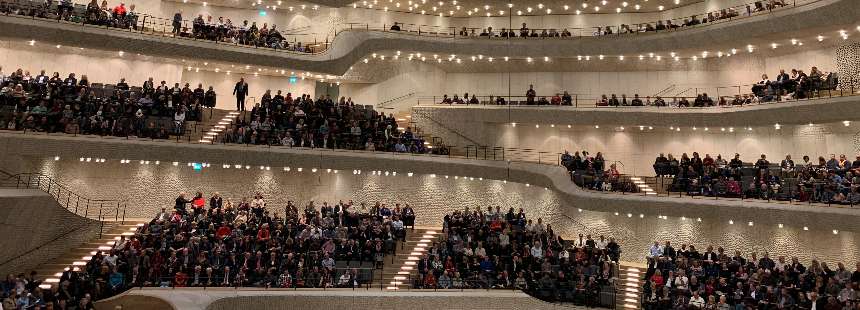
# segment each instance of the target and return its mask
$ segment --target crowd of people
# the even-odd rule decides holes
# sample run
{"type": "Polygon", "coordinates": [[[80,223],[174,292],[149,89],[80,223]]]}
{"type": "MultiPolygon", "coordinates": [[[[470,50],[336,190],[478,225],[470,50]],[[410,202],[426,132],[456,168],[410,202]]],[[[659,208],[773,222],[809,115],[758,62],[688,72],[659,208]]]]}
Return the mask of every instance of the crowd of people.
{"type": "Polygon", "coordinates": [[[443,223],[444,239],[428,246],[428,251],[416,263],[417,277],[410,279],[414,288],[473,288],[518,288],[544,300],[573,302],[595,306],[599,305],[599,296],[602,287],[611,287],[617,272],[617,263],[622,249],[613,238],[606,239],[603,235],[596,241],[590,236],[579,235],[579,240],[565,240],[555,233],[552,226],[543,222],[541,218],[534,220],[528,218],[522,208],[517,211],[512,207],[505,213],[499,206],[485,210],[465,208],[445,215],[443,223]]]}
{"type": "Polygon", "coordinates": [[[603,170],[606,166],[606,161],[600,151],[591,157],[588,152],[584,150],[581,152],[577,151],[572,155],[566,150],[560,157],[560,164],[567,169],[575,183],[584,188],[601,191],[611,191],[638,192],[639,188],[629,180],[625,180],[621,178],[621,174],[616,163],[610,163],[607,169],[603,170]]]}
{"type": "MultiPolygon", "coordinates": [[[[838,74],[834,72],[824,72],[813,65],[809,75],[801,69],[792,69],[790,77],[785,70],[780,70],[775,81],[771,81],[766,74],[762,76],[762,80],[752,85],[750,93],[738,94],[731,96],[719,96],[716,100],[705,92],[699,93],[694,97],[674,96],[665,98],[658,95],[641,97],[638,93],[629,98],[626,94],[617,95],[613,94],[609,95],[603,94],[594,104],[599,107],[634,106],[676,107],[680,108],[691,107],[735,106],[787,100],[802,99],[820,95],[821,91],[837,89],[838,83],[838,74]]],[[[439,104],[462,104],[533,105],[578,106],[582,98],[575,98],[567,91],[556,93],[548,98],[544,96],[538,96],[533,85],[530,85],[521,100],[505,99],[505,96],[490,96],[482,101],[476,94],[464,93],[462,98],[456,94],[451,97],[444,93],[439,104]]]]}
{"type": "Polygon", "coordinates": [[[201,83],[194,89],[186,82],[183,88],[178,82],[171,87],[164,80],[157,85],[151,77],[140,87],[130,86],[123,78],[115,84],[105,85],[90,82],[85,74],[79,77],[74,73],[70,73],[63,79],[58,71],[49,76],[44,69],[36,76],[20,68],[6,76],[0,66],[0,128],[7,130],[25,130],[51,133],[60,132],[71,134],[87,134],[146,137],[156,139],[165,139],[171,135],[182,135],[187,121],[200,121],[203,108],[215,106],[216,95],[211,85],[206,91],[201,83]]]}
{"type": "Polygon", "coordinates": [[[279,89],[273,94],[270,90],[266,90],[259,105],[253,108],[248,121],[240,121],[227,129],[222,138],[223,143],[263,144],[317,148],[329,148],[410,153],[427,153],[431,151],[424,142],[423,138],[413,133],[410,126],[400,130],[396,120],[392,114],[379,113],[371,107],[353,103],[351,98],[342,97],[336,102],[328,95],[322,95],[315,100],[309,94],[293,97],[292,93],[284,93],[279,89]]]}
{"type": "Polygon", "coordinates": [[[69,21],[77,23],[84,23],[109,27],[132,29],[139,29],[140,25],[138,23],[142,14],[136,11],[136,6],[132,4],[126,7],[124,1],[111,8],[105,0],[103,0],[100,5],[96,0],[92,0],[86,6],[77,4],[70,0],[59,0],[57,1],[50,0],[46,1],[14,2],[4,1],[0,3],[0,13],[55,19],[69,21]]]}
{"type": "MultiPolygon", "coordinates": [[[[696,196],[773,200],[851,205],[860,204],[860,154],[852,161],[844,154],[830,154],[828,159],[821,155],[815,160],[809,156],[802,156],[802,160],[796,163],[790,154],[786,155],[782,161],[771,163],[765,154],[761,154],[755,162],[744,162],[737,153],[732,158],[723,158],[721,154],[714,156],[705,153],[703,157],[697,152],[693,152],[691,156],[684,152],[678,159],[672,154],[659,153],[653,165],[657,181],[665,191],[696,196]]],[[[603,191],[639,192],[640,190],[632,181],[622,177],[615,164],[609,164],[609,168],[604,170],[606,163],[601,152],[592,157],[587,151],[577,152],[572,155],[566,150],[560,157],[560,164],[569,171],[574,182],[578,185],[588,189],[603,191]]]]}
{"type": "Polygon", "coordinates": [[[668,240],[663,245],[656,242],[650,247],[641,303],[644,310],[676,309],[736,310],[741,309],[807,309],[830,310],[856,309],[860,304],[860,292],[857,287],[860,282],[860,262],[852,273],[841,261],[833,269],[825,262],[814,259],[805,265],[796,257],[788,258],[781,256],[772,259],[766,251],[759,257],[755,251],[744,257],[739,250],[732,253],[722,247],[708,246],[703,253],[698,251],[694,245],[683,244],[677,250],[668,240]]]}
{"type": "Polygon", "coordinates": [[[546,105],[569,106],[574,105],[574,99],[566,90],[561,93],[557,93],[549,99],[546,97],[537,97],[532,84],[524,97],[525,101],[517,101],[510,97],[507,101],[504,96],[490,96],[488,101],[482,101],[474,94],[470,96],[468,92],[464,93],[463,97],[461,98],[456,94],[450,97],[445,93],[441,99],[440,104],[469,104],[473,105],[482,104],[511,105],[546,105]]]}
{"type": "Polygon", "coordinates": [[[4,309],[32,309],[51,303],[55,309],[92,309],[92,301],[112,296],[132,287],[233,287],[298,288],[362,287],[371,284],[373,270],[381,268],[384,256],[394,252],[399,240],[403,240],[410,225],[414,230],[415,210],[408,205],[395,204],[392,208],[382,202],[370,206],[350,201],[318,205],[312,201],[301,207],[289,202],[284,206],[270,206],[260,193],[234,202],[214,192],[209,198],[198,192],[193,198],[180,193],[172,209],[162,208],[150,222],[137,229],[132,236],[122,237],[107,250],[97,252],[87,264],[63,272],[58,283],[48,290],[38,288],[39,282],[29,277],[11,277],[0,284],[4,300],[4,309]],[[5,298],[18,306],[7,307],[5,298]]]}
{"type": "Polygon", "coordinates": [[[795,163],[791,155],[787,155],[778,164],[770,162],[765,154],[761,154],[758,160],[754,163],[743,162],[738,154],[728,161],[719,154],[715,158],[706,153],[702,158],[696,151],[690,157],[684,152],[679,159],[670,154],[660,154],[655,161],[654,168],[657,176],[673,176],[669,190],[695,195],[726,197],[735,197],[816,202],[839,204],[860,204],[860,155],[853,162],[844,155],[829,154],[829,160],[820,155],[815,162],[808,156],[803,156],[800,162],[795,163]]]}
{"type": "MultiPolygon", "coordinates": [[[[160,18],[138,13],[134,4],[126,7],[124,1],[112,7],[104,0],[99,4],[97,0],[92,0],[86,5],[76,5],[72,0],[49,0],[23,3],[0,2],[0,13],[59,19],[82,23],[137,30],[146,30],[160,23],[166,28],[171,27],[173,35],[238,44],[288,50],[307,53],[314,53],[327,48],[316,44],[298,42],[290,43],[274,24],[270,27],[266,22],[261,26],[255,22],[246,20],[234,23],[231,19],[220,16],[216,19],[210,15],[199,14],[189,22],[184,19],[182,11],[176,12],[172,18],[160,18]]],[[[701,15],[694,15],[677,22],[670,20],[628,25],[594,27],[593,36],[597,36],[665,31],[715,22],[741,16],[735,7],[719,10],[701,15]]],[[[464,27],[457,34],[464,37],[538,38],[559,37],[572,37],[571,32],[566,28],[560,29],[530,29],[525,22],[519,30],[502,28],[498,33],[491,27],[484,28],[479,34],[475,28],[469,29],[464,27]]],[[[752,15],[757,12],[768,11],[785,5],[784,0],[762,0],[746,6],[746,16],[752,15]]],[[[389,28],[393,31],[400,31],[400,24],[396,23],[389,28]]]]}
{"type": "Polygon", "coordinates": [[[216,20],[210,15],[205,18],[200,13],[192,22],[192,29],[188,34],[182,25],[182,21],[181,11],[173,17],[173,32],[177,35],[186,36],[198,39],[204,39],[221,42],[226,42],[237,44],[288,50],[307,53],[312,53],[320,50],[318,45],[307,44],[303,45],[302,42],[296,42],[291,44],[277,28],[277,25],[273,24],[269,27],[268,22],[259,27],[256,22],[243,20],[241,24],[235,24],[228,18],[220,17],[216,20]]]}
{"type": "Polygon", "coordinates": [[[59,0],[55,2],[50,1],[33,1],[29,3],[20,3],[0,2],[0,13],[30,16],[45,18],[58,19],[81,23],[117,28],[140,30],[155,30],[156,26],[169,27],[174,35],[178,36],[244,45],[286,50],[307,53],[312,53],[320,51],[320,46],[316,44],[302,44],[302,42],[289,42],[274,24],[270,26],[265,22],[261,27],[254,21],[244,20],[240,23],[235,23],[229,18],[219,17],[214,21],[212,16],[204,17],[201,13],[190,22],[184,19],[181,11],[174,14],[173,19],[164,19],[142,14],[136,11],[136,6],[132,4],[126,7],[124,1],[112,7],[104,0],[99,4],[96,0],[92,0],[86,6],[74,4],[71,0],[59,0]]]}
{"type": "MultiPolygon", "coordinates": [[[[593,27],[592,36],[603,36],[617,34],[630,34],[652,32],[670,31],[739,17],[741,14],[735,6],[717,11],[708,12],[701,15],[693,15],[676,21],[670,20],[661,20],[651,23],[623,24],[616,26],[593,27]]],[[[479,31],[475,28],[462,27],[456,34],[461,37],[511,38],[562,38],[574,36],[566,27],[559,30],[555,28],[541,29],[530,29],[525,22],[522,26],[518,29],[504,27],[497,31],[491,27],[483,28],[479,31]]],[[[743,8],[745,16],[749,16],[759,12],[766,12],[786,5],[785,0],[762,0],[747,5],[743,8]]],[[[400,28],[396,23],[390,30],[399,32],[400,28]]]]}
{"type": "MultiPolygon", "coordinates": [[[[838,85],[838,76],[835,72],[827,73],[822,71],[815,66],[812,66],[809,75],[801,69],[791,69],[791,76],[782,69],[778,72],[776,80],[770,80],[766,74],[763,74],[761,80],[753,85],[751,89],[752,93],[751,96],[762,102],[796,99],[805,99],[817,95],[823,90],[834,90],[838,85]]],[[[741,99],[736,97],[732,103],[733,104],[741,99]]]]}

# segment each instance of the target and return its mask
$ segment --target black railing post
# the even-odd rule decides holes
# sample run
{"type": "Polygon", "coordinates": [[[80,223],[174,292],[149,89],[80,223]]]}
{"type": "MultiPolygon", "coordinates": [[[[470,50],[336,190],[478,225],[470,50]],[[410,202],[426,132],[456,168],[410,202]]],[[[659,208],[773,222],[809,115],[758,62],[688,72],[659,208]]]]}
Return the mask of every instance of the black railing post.
{"type": "Polygon", "coordinates": [[[104,222],[102,219],[102,206],[100,202],[99,211],[98,219],[100,223],[99,239],[100,238],[101,240],[103,232],[104,222]]]}

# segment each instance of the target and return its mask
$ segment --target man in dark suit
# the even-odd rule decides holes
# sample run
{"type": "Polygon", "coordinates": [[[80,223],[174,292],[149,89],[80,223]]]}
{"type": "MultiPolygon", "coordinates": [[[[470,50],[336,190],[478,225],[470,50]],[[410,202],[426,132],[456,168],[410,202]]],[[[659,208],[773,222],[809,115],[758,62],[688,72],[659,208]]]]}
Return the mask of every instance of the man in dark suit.
{"type": "Polygon", "coordinates": [[[237,101],[237,111],[245,111],[245,98],[248,94],[249,90],[248,89],[248,84],[245,82],[244,78],[240,78],[240,81],[236,83],[233,93],[236,97],[237,101]]]}
{"type": "Polygon", "coordinates": [[[787,89],[790,85],[790,76],[784,71],[786,70],[781,69],[779,74],[777,75],[776,82],[776,86],[778,90],[780,95],[782,94],[782,91],[787,89]]]}

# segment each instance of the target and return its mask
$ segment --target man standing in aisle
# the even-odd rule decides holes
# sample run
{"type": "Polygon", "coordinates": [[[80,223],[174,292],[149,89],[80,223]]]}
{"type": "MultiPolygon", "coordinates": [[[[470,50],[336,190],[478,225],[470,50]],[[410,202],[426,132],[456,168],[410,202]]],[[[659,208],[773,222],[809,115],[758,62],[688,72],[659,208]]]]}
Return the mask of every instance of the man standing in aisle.
{"type": "Polygon", "coordinates": [[[248,94],[248,84],[245,82],[244,78],[240,78],[240,81],[236,83],[233,93],[236,97],[237,101],[237,111],[245,111],[245,98],[248,94]]]}
{"type": "Polygon", "coordinates": [[[532,86],[530,83],[529,88],[526,93],[527,101],[527,105],[534,105],[535,103],[536,92],[533,88],[533,84],[532,86]]]}

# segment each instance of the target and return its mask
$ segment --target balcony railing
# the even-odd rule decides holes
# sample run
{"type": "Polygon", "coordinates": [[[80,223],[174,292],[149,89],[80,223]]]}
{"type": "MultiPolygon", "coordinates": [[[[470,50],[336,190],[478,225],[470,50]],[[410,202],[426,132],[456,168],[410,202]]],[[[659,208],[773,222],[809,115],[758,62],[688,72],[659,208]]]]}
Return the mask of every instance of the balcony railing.
{"type": "Polygon", "coordinates": [[[457,98],[461,101],[454,100],[453,95],[421,96],[417,98],[417,106],[437,106],[441,105],[464,106],[490,106],[527,107],[556,106],[578,108],[631,108],[644,107],[667,108],[733,108],[758,105],[768,105],[860,95],[860,89],[855,89],[853,84],[847,88],[839,87],[835,77],[831,79],[821,79],[814,83],[807,89],[803,90],[805,96],[788,96],[788,91],[775,89],[760,93],[752,93],[753,84],[729,86],[701,87],[691,87],[676,95],[666,95],[660,96],[642,95],[638,97],[639,103],[634,102],[635,95],[626,97],[618,95],[614,98],[606,94],[576,93],[569,94],[569,100],[564,99],[564,93],[544,94],[532,96],[499,94],[495,95],[472,95],[468,98],[457,98]],[[707,100],[697,102],[698,94],[707,94],[707,100]],[[742,103],[734,103],[734,99],[740,99],[742,103]],[[662,99],[663,103],[658,105],[658,99],[662,99]]]}
{"type": "Polygon", "coordinates": [[[126,214],[127,204],[126,200],[96,199],[88,198],[73,191],[52,178],[46,175],[38,173],[19,173],[0,180],[0,187],[23,189],[39,189],[51,195],[59,204],[62,207],[70,212],[83,217],[97,220],[101,222],[100,235],[103,231],[105,221],[111,221],[124,222],[126,214]]]}
{"type": "MultiPolygon", "coordinates": [[[[640,23],[630,25],[624,24],[587,27],[560,24],[556,27],[528,29],[528,36],[522,36],[520,26],[515,26],[510,18],[508,28],[513,30],[514,36],[486,32],[482,36],[483,28],[430,25],[403,23],[388,24],[356,23],[346,23],[335,25],[333,30],[323,33],[310,33],[285,31],[278,47],[272,48],[272,44],[261,44],[238,41],[220,39],[216,40],[205,39],[196,34],[194,20],[183,19],[175,22],[172,18],[137,13],[120,17],[114,16],[110,11],[88,12],[84,5],[75,5],[70,8],[61,7],[59,2],[44,2],[25,0],[2,0],[0,4],[0,12],[10,16],[18,16],[35,19],[54,20],[58,22],[166,37],[172,37],[178,40],[188,40],[207,41],[218,44],[256,49],[276,50],[292,54],[320,54],[325,53],[338,34],[347,31],[374,31],[442,38],[510,40],[515,39],[529,40],[536,39],[566,39],[582,37],[591,37],[622,36],[679,31],[703,27],[761,15],[767,15],[777,11],[804,6],[822,0],[796,0],[784,1],[785,6],[771,7],[764,1],[753,1],[748,3],[695,15],[703,17],[696,22],[692,22],[694,16],[640,23]],[[299,43],[303,46],[302,51],[295,51],[299,43]]],[[[204,28],[216,28],[219,26],[203,24],[204,28]]],[[[510,8],[507,13],[509,17],[514,11],[510,8]]],[[[237,20],[235,27],[241,26],[237,20]]]]}

